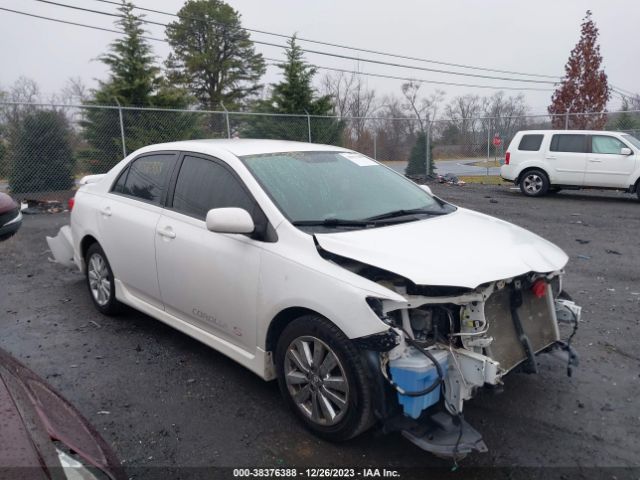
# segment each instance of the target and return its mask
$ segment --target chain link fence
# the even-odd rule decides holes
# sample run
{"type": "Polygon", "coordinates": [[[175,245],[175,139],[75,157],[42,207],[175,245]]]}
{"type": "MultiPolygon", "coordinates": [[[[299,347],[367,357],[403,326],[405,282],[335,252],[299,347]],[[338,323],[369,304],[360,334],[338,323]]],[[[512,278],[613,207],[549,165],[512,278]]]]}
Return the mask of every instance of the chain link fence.
{"type": "Polygon", "coordinates": [[[0,104],[0,191],[7,192],[19,199],[64,199],[70,197],[79,179],[86,174],[105,173],[129,153],[149,144],[203,138],[261,138],[291,140],[343,146],[360,152],[385,163],[400,172],[415,176],[442,172],[452,163],[467,166],[477,174],[496,174],[506,148],[516,132],[523,129],[590,128],[597,124],[606,129],[621,129],[625,124],[624,119],[639,129],[623,129],[634,136],[640,133],[640,112],[613,112],[584,115],[574,114],[558,116],[540,115],[509,117],[454,118],[429,122],[415,118],[363,117],[342,117],[299,115],[280,115],[246,112],[178,110],[88,105],[27,104],[5,102],[0,104]]]}

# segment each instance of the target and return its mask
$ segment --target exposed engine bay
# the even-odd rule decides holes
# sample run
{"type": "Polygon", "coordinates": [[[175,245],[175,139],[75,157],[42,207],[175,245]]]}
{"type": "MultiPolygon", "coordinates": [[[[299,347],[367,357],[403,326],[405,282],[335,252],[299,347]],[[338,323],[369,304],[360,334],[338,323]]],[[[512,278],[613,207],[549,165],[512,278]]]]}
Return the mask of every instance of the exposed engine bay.
{"type": "Polygon", "coordinates": [[[536,354],[554,351],[565,359],[568,376],[579,359],[570,344],[581,316],[581,308],[562,294],[562,272],[532,273],[482,284],[474,289],[451,287],[418,286],[404,278],[362,263],[334,255],[325,251],[323,256],[400,294],[407,302],[373,298],[367,299],[371,308],[391,328],[383,334],[355,339],[360,348],[367,350],[371,368],[378,371],[383,380],[380,393],[386,403],[377,412],[388,430],[400,430],[405,437],[423,449],[441,456],[459,458],[473,451],[488,451],[481,435],[466,422],[462,415],[465,401],[471,399],[481,387],[495,387],[501,385],[503,376],[512,371],[537,374],[536,354]],[[569,326],[566,340],[561,339],[561,324],[569,326]]]}

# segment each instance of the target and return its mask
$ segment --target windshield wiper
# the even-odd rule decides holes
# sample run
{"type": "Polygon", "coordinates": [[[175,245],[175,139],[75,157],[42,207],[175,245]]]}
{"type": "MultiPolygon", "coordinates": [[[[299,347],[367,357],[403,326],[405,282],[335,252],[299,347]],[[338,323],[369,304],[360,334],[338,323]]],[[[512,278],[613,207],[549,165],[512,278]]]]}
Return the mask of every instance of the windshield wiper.
{"type": "Polygon", "coordinates": [[[371,226],[373,223],[369,221],[359,220],[351,220],[335,218],[328,218],[321,220],[305,220],[295,221],[291,223],[295,226],[319,226],[332,227],[345,226],[364,227],[371,226]]]}
{"type": "Polygon", "coordinates": [[[433,216],[444,215],[450,212],[445,211],[436,211],[420,208],[415,209],[403,209],[392,211],[382,214],[370,217],[363,219],[363,221],[368,222],[387,219],[417,214],[424,214],[433,216]]]}

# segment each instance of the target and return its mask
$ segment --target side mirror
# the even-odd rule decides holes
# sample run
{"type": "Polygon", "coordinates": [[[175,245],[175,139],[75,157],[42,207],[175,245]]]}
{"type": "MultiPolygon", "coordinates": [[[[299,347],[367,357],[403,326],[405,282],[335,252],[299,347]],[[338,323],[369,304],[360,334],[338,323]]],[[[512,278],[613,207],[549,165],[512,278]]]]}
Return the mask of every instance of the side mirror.
{"type": "Polygon", "coordinates": [[[622,147],[624,148],[621,148],[620,153],[622,155],[631,155],[633,153],[631,149],[626,147],[622,147]]]}
{"type": "Polygon", "coordinates": [[[253,220],[248,212],[241,208],[230,207],[232,208],[219,208],[209,210],[206,217],[206,226],[209,231],[220,233],[225,233],[244,234],[251,233],[255,230],[255,226],[253,220]]]}
{"type": "Polygon", "coordinates": [[[429,186],[425,185],[420,185],[418,186],[431,196],[435,196],[434,195],[432,191],[429,186]]]}

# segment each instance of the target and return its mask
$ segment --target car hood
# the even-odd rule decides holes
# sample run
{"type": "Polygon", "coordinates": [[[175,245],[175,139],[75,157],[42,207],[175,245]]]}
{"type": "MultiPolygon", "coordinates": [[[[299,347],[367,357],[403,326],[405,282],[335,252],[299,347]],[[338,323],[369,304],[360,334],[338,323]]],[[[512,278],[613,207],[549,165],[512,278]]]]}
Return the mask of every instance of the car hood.
{"type": "Polygon", "coordinates": [[[509,278],[533,271],[543,273],[561,270],[566,264],[569,258],[559,247],[524,229],[499,219],[458,207],[455,212],[441,216],[383,227],[344,232],[314,235],[319,246],[326,251],[392,272],[408,279],[418,285],[449,286],[473,288],[490,281],[509,278]]]}

